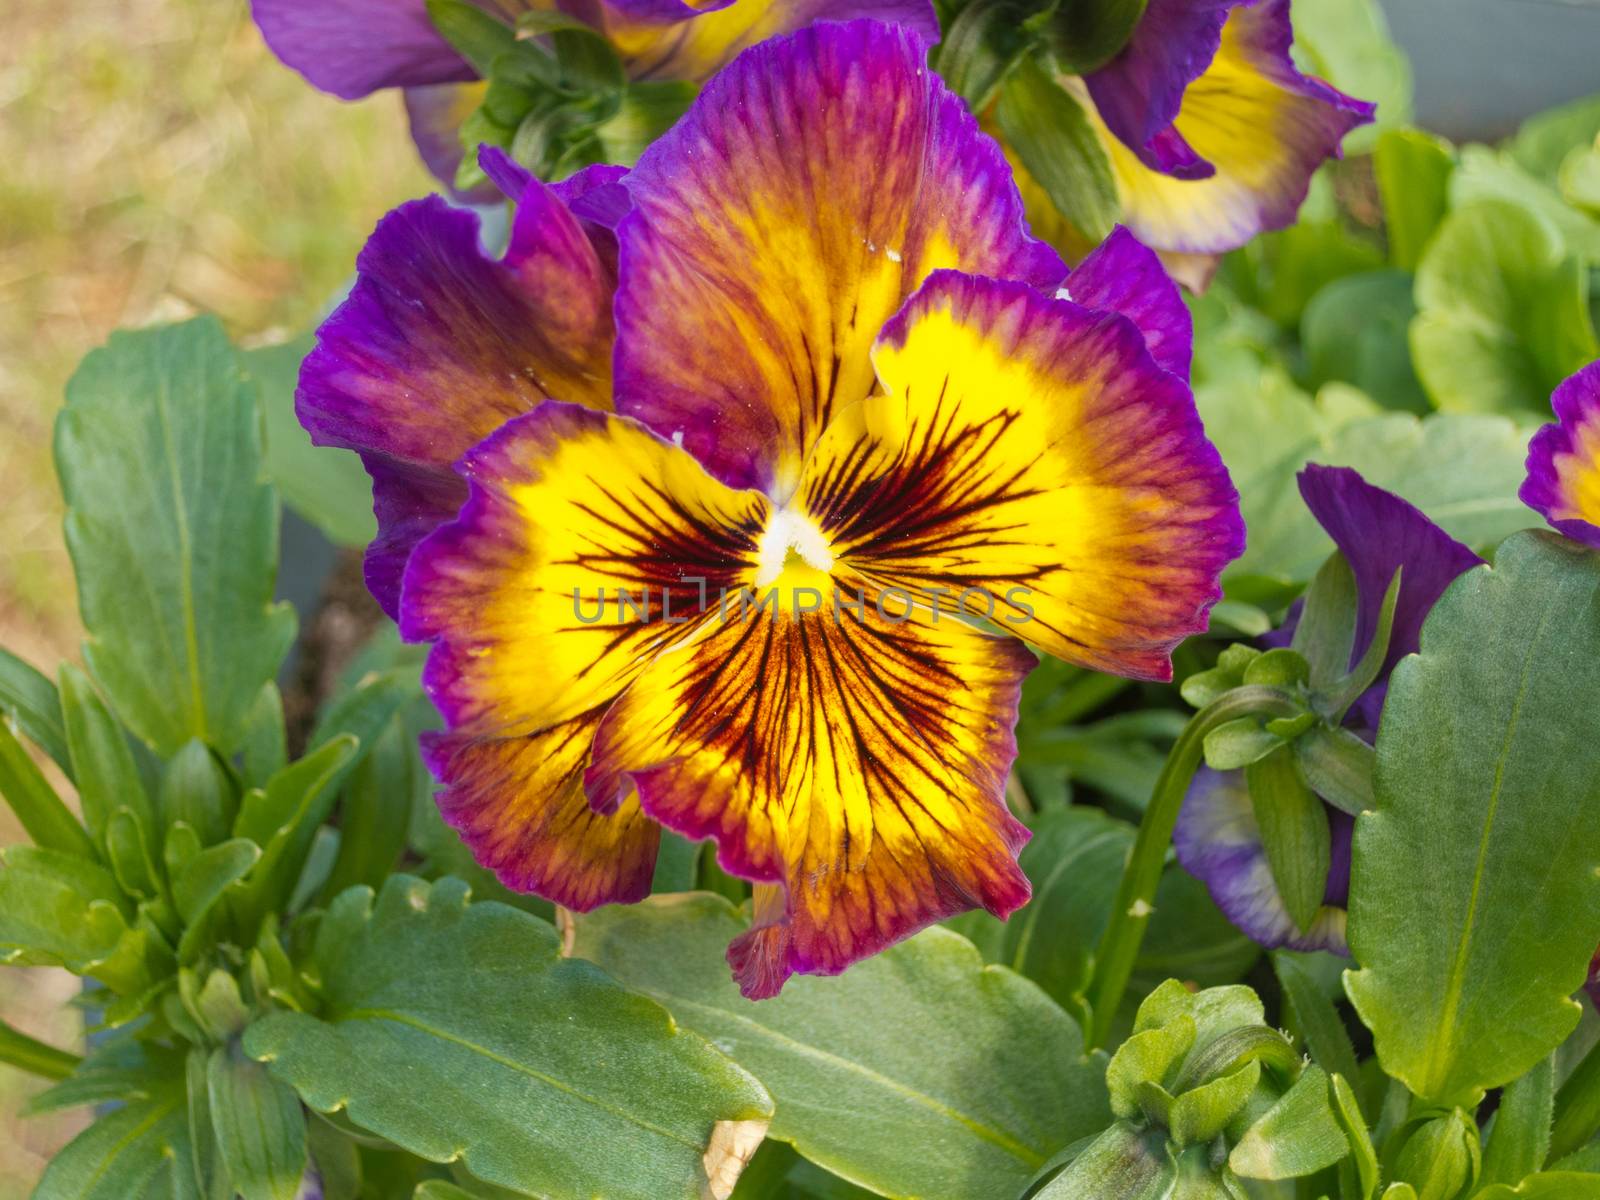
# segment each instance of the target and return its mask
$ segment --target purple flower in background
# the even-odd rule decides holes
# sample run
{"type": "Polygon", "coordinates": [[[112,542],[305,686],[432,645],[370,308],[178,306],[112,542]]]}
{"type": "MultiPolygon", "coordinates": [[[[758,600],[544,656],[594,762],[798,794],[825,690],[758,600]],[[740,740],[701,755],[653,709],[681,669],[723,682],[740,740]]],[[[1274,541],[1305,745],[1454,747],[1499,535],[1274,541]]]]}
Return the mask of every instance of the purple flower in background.
{"type": "MultiPolygon", "coordinates": [[[[1128,43],[1107,65],[1085,76],[1061,81],[1079,101],[1109,162],[1125,225],[1144,243],[1162,252],[1173,273],[1194,287],[1208,279],[1217,255],[1242,245],[1259,233],[1291,225],[1306,195],[1312,173],[1328,158],[1337,156],[1345,133],[1372,120],[1375,108],[1299,71],[1293,63],[1289,0],[1151,0],[1128,43]]],[[[1057,214],[1041,187],[1013,160],[1034,228],[1070,254],[1083,235],[1069,224],[1074,213],[1057,214]]]]}
{"type": "Polygon", "coordinates": [[[1600,361],[1587,366],[1562,383],[1552,396],[1557,421],[1542,428],[1531,440],[1527,462],[1527,479],[1518,493],[1521,500],[1546,518],[1552,527],[1569,538],[1600,549],[1600,361]]]}
{"type": "MultiPolygon", "coordinates": [[[[1357,589],[1357,611],[1350,665],[1354,665],[1369,647],[1379,624],[1385,594],[1396,568],[1403,568],[1388,650],[1376,681],[1352,706],[1344,725],[1371,742],[1375,737],[1389,675],[1398,660],[1419,649],[1422,624],[1444,590],[1457,576],[1483,561],[1404,499],[1366,483],[1355,470],[1312,465],[1299,474],[1300,491],[1308,507],[1349,562],[1357,589]]],[[[1173,841],[1181,865],[1205,883],[1214,900],[1238,928],[1265,947],[1346,952],[1345,929],[1354,818],[1330,805],[1324,805],[1330,826],[1331,864],[1322,906],[1309,930],[1297,928],[1275,884],[1242,771],[1217,771],[1201,767],[1183,804],[1173,841]]],[[[1268,639],[1286,645],[1294,617],[1268,639]]]]}
{"type": "MultiPolygon", "coordinates": [[[[462,157],[460,126],[482,101],[485,86],[475,69],[434,29],[424,0],[253,0],[253,16],[270,48],[284,62],[320,89],[350,101],[390,87],[403,89],[413,137],[427,166],[442,182],[451,183],[462,157]]],[[[817,22],[866,18],[905,25],[928,40],[936,42],[940,30],[930,0],[717,0],[692,5],[681,0],[472,0],[484,12],[511,25],[528,12],[549,12],[573,18],[602,33],[618,54],[629,78],[636,82],[705,81],[748,45],[817,22]]]]}

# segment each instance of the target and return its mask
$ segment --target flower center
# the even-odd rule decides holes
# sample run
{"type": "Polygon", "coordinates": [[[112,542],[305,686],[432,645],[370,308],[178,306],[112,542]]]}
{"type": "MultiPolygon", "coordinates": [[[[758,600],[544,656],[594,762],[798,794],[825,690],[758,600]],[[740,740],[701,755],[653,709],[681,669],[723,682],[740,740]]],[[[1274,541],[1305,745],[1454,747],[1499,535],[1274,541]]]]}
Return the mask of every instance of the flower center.
{"type": "Polygon", "coordinates": [[[813,521],[799,512],[786,508],[774,513],[759,540],[756,587],[771,586],[790,567],[803,565],[825,574],[833,566],[833,558],[827,539],[813,521]]]}

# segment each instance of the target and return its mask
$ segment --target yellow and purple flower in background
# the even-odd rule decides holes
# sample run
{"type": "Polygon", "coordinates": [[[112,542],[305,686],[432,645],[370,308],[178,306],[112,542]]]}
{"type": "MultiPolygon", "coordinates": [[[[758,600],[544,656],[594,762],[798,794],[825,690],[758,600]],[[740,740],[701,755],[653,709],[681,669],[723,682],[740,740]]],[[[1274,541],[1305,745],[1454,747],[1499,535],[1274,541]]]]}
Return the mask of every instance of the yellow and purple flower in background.
{"type": "MultiPolygon", "coordinates": [[[[461,126],[483,100],[484,86],[473,66],[443,38],[430,19],[425,0],[252,0],[254,18],[273,53],[318,88],[350,101],[383,89],[402,88],[413,137],[427,166],[443,183],[452,184],[462,156],[461,126]]],[[[818,22],[866,18],[902,23],[932,40],[938,37],[938,24],[930,0],[714,0],[692,4],[682,0],[471,0],[485,13],[512,26],[526,13],[559,13],[598,31],[615,50],[630,81],[702,83],[745,48],[768,37],[818,22]]]]}
{"type": "Polygon", "coordinates": [[[1551,397],[1557,421],[1541,429],[1531,440],[1527,462],[1527,478],[1519,492],[1520,499],[1547,519],[1552,528],[1577,541],[1600,549],[1600,361],[1589,365],[1563,382],[1551,397]]]}
{"type": "MultiPolygon", "coordinates": [[[[1291,59],[1290,0],[1151,0],[1126,46],[1105,67],[1064,83],[1083,107],[1111,170],[1124,224],[1146,244],[1162,252],[1190,283],[1209,277],[1209,257],[1239,247],[1259,233],[1292,224],[1318,165],[1339,153],[1344,134],[1372,119],[1374,108],[1298,71],[1291,59]]],[[[1033,227],[1070,254],[1084,236],[1071,227],[1072,213],[1057,214],[1044,190],[1017,165],[1033,227]]]]}
{"type": "Polygon", "coordinates": [[[1019,686],[1039,651],[1136,678],[1169,679],[1171,647],[1205,626],[1220,571],[1243,547],[1236,495],[1187,390],[1190,323],[1180,295],[1151,252],[1120,231],[1069,276],[1056,253],[1030,237],[1003,154],[925,64],[926,43],[909,28],[866,21],[817,25],[742,53],[630,173],[605,167],[550,189],[490,152],[484,164],[518,201],[509,251],[497,262],[479,252],[474,218],[432,198],[398,209],[373,234],[352,296],[324,327],[302,374],[299,414],[318,441],[359,449],[372,472],[381,534],[369,553],[369,581],[409,639],[433,642],[424,682],[448,726],[425,745],[446,817],[505,883],[579,910],[648,893],[661,827],[715,842],[724,868],[757,884],[756,923],[728,952],[746,994],[773,995],[792,972],[832,973],[942,917],[979,905],[1004,916],[1030,895],[1014,856],[1028,835],[1004,804],[1019,686]]]}
{"type": "MultiPolygon", "coordinates": [[[[1375,739],[1390,672],[1403,656],[1418,651],[1423,622],[1450,582],[1483,560],[1402,498],[1365,482],[1355,470],[1310,465],[1298,480],[1305,503],[1349,563],[1358,595],[1350,665],[1359,661],[1379,629],[1385,594],[1397,569],[1402,569],[1388,649],[1374,684],[1352,705],[1344,725],[1369,742],[1375,739]]],[[[1310,928],[1297,928],[1274,880],[1243,772],[1200,767],[1181,809],[1173,840],[1180,864],[1205,884],[1212,897],[1237,928],[1263,946],[1347,953],[1345,930],[1354,817],[1325,802],[1330,835],[1331,863],[1322,905],[1310,928]]],[[[1288,625],[1265,639],[1272,645],[1287,645],[1298,615],[1292,612],[1288,625]]]]}

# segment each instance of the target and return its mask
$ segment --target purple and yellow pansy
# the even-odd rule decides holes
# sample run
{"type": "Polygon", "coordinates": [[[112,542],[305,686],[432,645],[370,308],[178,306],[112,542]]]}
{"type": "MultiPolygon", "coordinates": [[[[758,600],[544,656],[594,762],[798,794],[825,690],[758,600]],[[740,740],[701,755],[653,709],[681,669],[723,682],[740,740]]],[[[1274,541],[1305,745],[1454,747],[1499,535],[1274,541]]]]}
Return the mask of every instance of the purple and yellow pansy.
{"type": "Polygon", "coordinates": [[[1141,679],[1169,679],[1171,647],[1204,627],[1221,569],[1243,548],[1235,490],[1201,426],[1186,382],[1191,328],[1180,295],[1151,252],[1121,230],[1069,275],[1054,251],[1031,238],[1002,153],[925,64],[926,44],[912,29],[865,21],[817,25],[742,53],[630,173],[597,168],[552,189],[488,151],[485,168],[517,200],[510,249],[497,261],[479,251],[473,217],[425,199],[386,218],[361,258],[361,278],[304,367],[298,411],[317,440],[358,449],[372,471],[380,533],[368,556],[368,579],[407,637],[433,643],[423,681],[447,725],[425,745],[446,817],[507,884],[579,910],[648,893],[661,827],[715,843],[724,868],[757,884],[756,924],[728,953],[747,995],[773,995],[792,972],[833,973],[932,922],[978,905],[1004,916],[1029,898],[1015,855],[1028,834],[1004,804],[1019,685],[1040,652],[1141,679]]]}
{"type": "MultiPolygon", "coordinates": [[[[1209,275],[1210,257],[1239,247],[1259,233],[1291,225],[1308,190],[1311,175],[1323,161],[1338,154],[1344,134],[1372,119],[1374,108],[1298,71],[1291,60],[1290,0],[1151,0],[1126,46],[1103,67],[1083,77],[1062,80],[1083,107],[1109,162],[1125,225],[1144,243],[1162,252],[1189,283],[1209,275]]],[[[1031,221],[1069,253],[1081,240],[1066,214],[1056,214],[1043,190],[1019,169],[1031,221]]]]}
{"type": "MultiPolygon", "coordinates": [[[[430,20],[425,0],[252,0],[253,16],[268,45],[280,59],[320,89],[350,101],[390,87],[403,89],[413,137],[424,162],[439,180],[451,184],[462,156],[460,127],[482,101],[485,87],[474,68],[441,36],[430,20]]],[[[638,82],[703,82],[744,49],[764,39],[818,22],[872,19],[901,24],[935,41],[939,26],[930,0],[711,0],[692,4],[683,0],[471,0],[478,8],[512,26],[524,13],[551,12],[577,20],[601,33],[615,50],[629,79],[638,82]]]]}
{"type": "Polygon", "coordinates": [[[1546,518],[1552,528],[1577,541],[1600,549],[1600,361],[1584,368],[1562,383],[1552,396],[1556,422],[1542,428],[1531,440],[1527,464],[1527,477],[1518,495],[1523,502],[1546,518]]]}
{"type": "MultiPolygon", "coordinates": [[[[1450,582],[1482,560],[1402,498],[1365,482],[1355,470],[1312,465],[1298,479],[1303,500],[1350,565],[1358,593],[1351,666],[1361,659],[1379,627],[1385,594],[1396,570],[1401,568],[1401,584],[1394,611],[1388,650],[1376,681],[1352,706],[1344,724],[1369,742],[1375,739],[1390,672],[1403,656],[1418,651],[1423,622],[1450,582]]],[[[1184,801],[1173,839],[1180,864],[1205,884],[1215,902],[1239,929],[1263,946],[1347,953],[1345,930],[1354,818],[1339,809],[1324,803],[1330,834],[1331,863],[1322,905],[1310,928],[1297,928],[1277,888],[1242,771],[1217,771],[1201,766],[1184,801]]],[[[1288,645],[1294,615],[1289,626],[1266,637],[1273,645],[1288,645]]]]}

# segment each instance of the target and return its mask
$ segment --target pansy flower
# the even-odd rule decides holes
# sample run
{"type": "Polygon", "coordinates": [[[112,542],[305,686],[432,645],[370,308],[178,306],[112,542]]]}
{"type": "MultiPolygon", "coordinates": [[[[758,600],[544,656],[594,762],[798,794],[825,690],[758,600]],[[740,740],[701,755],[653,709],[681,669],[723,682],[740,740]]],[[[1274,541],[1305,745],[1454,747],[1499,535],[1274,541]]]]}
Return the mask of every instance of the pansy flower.
{"type": "Polygon", "coordinates": [[[1546,518],[1552,527],[1569,538],[1600,549],[1600,361],[1587,366],[1563,382],[1551,397],[1557,421],[1542,428],[1531,440],[1527,462],[1527,477],[1518,494],[1521,500],[1546,518]]]}
{"type": "MultiPolygon", "coordinates": [[[[1350,564],[1358,595],[1351,666],[1363,656],[1379,627],[1385,594],[1396,570],[1403,568],[1387,653],[1375,682],[1350,709],[1345,725],[1367,740],[1374,741],[1390,672],[1402,657],[1419,650],[1422,624],[1441,594],[1458,575],[1483,561],[1405,500],[1365,482],[1353,469],[1310,466],[1300,473],[1299,484],[1304,502],[1350,564]]],[[[1242,771],[1218,771],[1202,766],[1195,776],[1179,816],[1173,842],[1181,865],[1206,885],[1212,897],[1237,928],[1265,947],[1347,952],[1345,931],[1354,818],[1324,803],[1330,831],[1331,864],[1322,906],[1309,930],[1297,928],[1275,884],[1242,771]]],[[[1287,646],[1294,616],[1290,626],[1267,638],[1274,644],[1287,646]]]]}
{"type": "Polygon", "coordinates": [[[936,920],[977,905],[1008,914],[1030,894],[1014,858],[1027,833],[1004,806],[1019,685],[1039,651],[1138,678],[1168,679],[1172,645],[1204,627],[1221,570],[1243,547],[1236,495],[1186,388],[1190,326],[1180,296],[1151,253],[1122,232],[1069,276],[1053,251],[1029,237],[1003,155],[925,64],[926,43],[906,28],[867,22],[819,25],[744,52],[625,177],[595,175],[553,190],[486,159],[520,199],[505,260],[483,258],[467,216],[425,200],[386,219],[362,258],[360,283],[304,367],[299,412],[318,439],[360,449],[373,468],[381,532],[368,576],[390,605],[401,548],[413,544],[398,601],[402,634],[432,643],[424,683],[448,725],[425,746],[446,817],[505,883],[579,910],[648,893],[661,826],[716,844],[723,867],[757,884],[756,924],[728,954],[747,995],[773,995],[792,971],[830,973],[936,920]]]}
{"type": "MultiPolygon", "coordinates": [[[[1374,108],[1298,71],[1291,60],[1290,0],[1150,0],[1128,44],[1107,65],[1083,77],[1063,80],[1083,107],[1109,162],[1124,222],[1143,242],[1169,255],[1169,262],[1203,274],[1210,257],[1240,246],[1259,233],[1291,225],[1308,190],[1311,175],[1323,161],[1338,154],[1344,134],[1372,119],[1374,108]]],[[[1034,226],[1068,250],[1082,238],[1070,228],[1071,214],[1056,214],[1042,188],[1023,173],[1023,190],[1034,226]]]]}
{"type": "MultiPolygon", "coordinates": [[[[485,89],[475,70],[434,28],[424,0],[252,0],[254,18],[272,52],[316,87],[350,101],[383,89],[402,88],[412,134],[424,162],[436,177],[450,185],[462,156],[460,128],[482,101],[485,89]]],[[[629,79],[636,82],[705,81],[743,49],[766,38],[817,22],[868,18],[903,23],[932,40],[938,37],[938,22],[929,0],[714,0],[692,4],[684,0],[472,0],[487,13],[512,25],[526,12],[556,11],[597,29],[616,50],[629,79]]]]}

